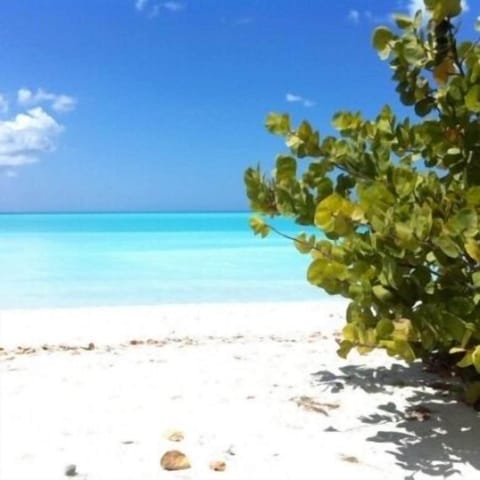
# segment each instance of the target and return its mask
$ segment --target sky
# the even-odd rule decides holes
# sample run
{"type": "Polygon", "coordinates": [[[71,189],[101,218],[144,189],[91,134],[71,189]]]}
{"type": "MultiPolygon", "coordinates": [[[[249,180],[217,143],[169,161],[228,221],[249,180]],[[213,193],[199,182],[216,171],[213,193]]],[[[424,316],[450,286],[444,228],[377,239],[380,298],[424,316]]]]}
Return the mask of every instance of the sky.
{"type": "MultiPolygon", "coordinates": [[[[0,212],[179,211],[247,211],[243,180],[244,169],[259,163],[267,171],[272,169],[275,156],[287,150],[280,138],[269,135],[263,126],[267,112],[289,112],[296,124],[306,118],[325,135],[331,133],[331,116],[340,109],[360,110],[372,118],[385,103],[398,105],[388,64],[379,60],[371,45],[371,33],[378,24],[391,24],[391,13],[413,11],[423,2],[416,0],[213,0],[1,0],[0,13],[0,212]]],[[[472,25],[477,14],[470,4],[463,23],[472,25]]]]}

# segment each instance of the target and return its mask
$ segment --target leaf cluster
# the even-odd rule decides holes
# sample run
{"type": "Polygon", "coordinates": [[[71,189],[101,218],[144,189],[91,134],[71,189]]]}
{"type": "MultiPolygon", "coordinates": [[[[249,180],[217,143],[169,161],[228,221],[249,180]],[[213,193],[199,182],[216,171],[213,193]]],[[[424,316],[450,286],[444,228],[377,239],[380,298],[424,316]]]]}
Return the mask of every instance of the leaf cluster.
{"type": "MultiPolygon", "coordinates": [[[[373,46],[393,71],[392,81],[402,103],[412,107],[414,120],[398,118],[387,104],[374,119],[365,119],[359,112],[339,111],[332,120],[338,135],[323,138],[308,121],[293,126],[289,115],[273,113],[267,116],[266,127],[271,133],[283,137],[290,152],[277,156],[273,173],[267,176],[258,168],[249,168],[244,175],[251,208],[260,215],[292,217],[298,224],[319,227],[318,236],[299,235],[294,243],[299,251],[313,257],[307,273],[308,281],[333,295],[340,295],[350,300],[339,355],[346,356],[353,347],[364,354],[377,347],[409,361],[425,357],[431,352],[448,352],[458,357],[458,366],[480,370],[480,49],[477,42],[457,42],[456,18],[461,12],[460,0],[424,0],[430,19],[426,24],[419,10],[413,18],[403,15],[395,15],[396,28],[378,27],[373,34],[373,46]],[[298,166],[306,158],[306,165],[298,166]]],[[[256,233],[266,237],[270,230],[266,222],[257,217],[251,224],[256,233]]]]}

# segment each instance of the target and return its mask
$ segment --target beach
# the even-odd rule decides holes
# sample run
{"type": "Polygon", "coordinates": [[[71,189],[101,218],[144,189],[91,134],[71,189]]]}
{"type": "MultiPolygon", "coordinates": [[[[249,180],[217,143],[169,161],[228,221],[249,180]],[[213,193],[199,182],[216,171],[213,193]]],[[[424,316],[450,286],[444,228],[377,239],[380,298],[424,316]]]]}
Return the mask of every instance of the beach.
{"type": "Polygon", "coordinates": [[[74,465],[75,477],[88,480],[213,479],[363,479],[480,478],[479,440],[479,414],[461,403],[447,387],[456,382],[424,372],[419,364],[409,366],[379,351],[363,357],[353,353],[346,361],[336,356],[336,340],[344,321],[345,302],[325,300],[318,302],[237,303],[19,310],[2,310],[0,317],[0,480],[50,480],[66,478],[67,465],[74,465]],[[160,466],[160,458],[169,450],[179,450],[187,456],[192,468],[168,472],[160,466]],[[213,471],[210,463],[218,461],[224,471],[213,471]]]}

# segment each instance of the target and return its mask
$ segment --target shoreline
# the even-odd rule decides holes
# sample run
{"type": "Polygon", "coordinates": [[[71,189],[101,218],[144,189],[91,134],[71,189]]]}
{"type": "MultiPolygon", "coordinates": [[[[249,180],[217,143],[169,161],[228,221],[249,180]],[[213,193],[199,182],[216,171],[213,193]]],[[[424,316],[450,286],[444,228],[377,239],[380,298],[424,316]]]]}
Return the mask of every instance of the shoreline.
{"type": "Polygon", "coordinates": [[[74,464],[81,480],[155,480],[162,478],[181,480],[298,480],[367,480],[444,477],[472,480],[480,476],[480,459],[477,445],[480,434],[480,414],[454,400],[452,393],[440,393],[434,385],[439,379],[422,371],[418,363],[409,366],[378,351],[362,357],[354,353],[346,361],[337,357],[335,338],[344,321],[345,302],[320,301],[291,303],[213,304],[0,311],[0,345],[7,350],[0,357],[0,480],[64,480],[66,465],[74,464]],[[180,450],[188,456],[192,469],[166,473],[159,461],[167,450],[180,450]],[[431,412],[422,421],[409,419],[408,410],[422,407],[431,412]],[[210,462],[226,462],[226,471],[218,472],[209,469],[210,462]],[[174,443],[167,438],[170,431],[180,432],[185,439],[174,443]]]}
{"type": "Polygon", "coordinates": [[[92,341],[102,343],[127,341],[130,335],[140,336],[189,335],[208,335],[212,334],[231,335],[236,333],[261,332],[290,333],[331,328],[331,322],[322,322],[322,312],[327,312],[326,318],[341,317],[346,310],[347,302],[340,300],[280,302],[216,303],[147,305],[139,306],[121,306],[66,308],[52,308],[0,310],[0,346],[16,346],[20,342],[36,345],[44,343],[78,342],[83,343],[92,341]],[[298,318],[299,312],[302,317],[302,322],[298,318]]]}

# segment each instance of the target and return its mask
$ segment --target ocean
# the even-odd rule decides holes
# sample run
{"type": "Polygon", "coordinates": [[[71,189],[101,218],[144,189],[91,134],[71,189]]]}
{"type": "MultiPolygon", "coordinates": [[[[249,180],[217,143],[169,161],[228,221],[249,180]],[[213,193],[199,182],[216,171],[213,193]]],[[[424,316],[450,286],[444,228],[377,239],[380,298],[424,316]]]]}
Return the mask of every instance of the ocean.
{"type": "MultiPolygon", "coordinates": [[[[319,300],[326,294],[306,282],[306,271],[310,258],[297,252],[292,242],[273,234],[265,239],[254,236],[248,225],[249,213],[103,213],[99,214],[0,214],[0,309],[172,304],[177,303],[293,301],[319,300]]],[[[275,220],[274,224],[286,233],[295,235],[303,229],[286,220],[275,220]]]]}

